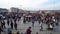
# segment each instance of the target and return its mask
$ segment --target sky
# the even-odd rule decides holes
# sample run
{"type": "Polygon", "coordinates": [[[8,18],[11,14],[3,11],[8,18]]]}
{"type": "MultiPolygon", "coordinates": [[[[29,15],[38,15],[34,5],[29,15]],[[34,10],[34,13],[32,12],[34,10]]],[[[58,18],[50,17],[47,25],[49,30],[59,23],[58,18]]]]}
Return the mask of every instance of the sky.
{"type": "Polygon", "coordinates": [[[0,8],[7,8],[8,9],[12,7],[15,7],[26,10],[60,10],[60,0],[0,0],[0,8]]]}

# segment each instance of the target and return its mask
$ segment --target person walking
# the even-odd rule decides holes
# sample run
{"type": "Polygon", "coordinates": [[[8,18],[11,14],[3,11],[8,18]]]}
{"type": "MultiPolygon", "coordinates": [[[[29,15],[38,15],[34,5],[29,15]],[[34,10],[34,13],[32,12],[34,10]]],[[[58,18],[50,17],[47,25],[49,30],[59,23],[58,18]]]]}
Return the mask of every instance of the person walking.
{"type": "Polygon", "coordinates": [[[8,28],[8,34],[12,34],[12,32],[11,28],[8,28]]]}
{"type": "Polygon", "coordinates": [[[34,20],[32,20],[32,25],[34,28],[34,20]]]}
{"type": "Polygon", "coordinates": [[[15,16],[14,23],[16,23],[17,19],[15,16]]]}
{"type": "Polygon", "coordinates": [[[9,25],[11,25],[11,29],[13,29],[13,22],[11,20],[11,24],[9,25]]]}
{"type": "Polygon", "coordinates": [[[19,34],[19,31],[16,33],[19,34]]]}
{"type": "Polygon", "coordinates": [[[32,30],[31,32],[31,27],[30,27],[26,30],[26,34],[31,34],[32,30]]]}
{"type": "Polygon", "coordinates": [[[43,23],[41,21],[40,26],[40,31],[43,31],[43,23]]]}
{"type": "Polygon", "coordinates": [[[15,30],[17,30],[17,23],[14,24],[15,30]]]}
{"type": "Polygon", "coordinates": [[[9,19],[7,19],[7,24],[9,27],[9,19]]]}
{"type": "Polygon", "coordinates": [[[2,20],[2,28],[5,28],[5,22],[6,21],[2,20]]]}
{"type": "Polygon", "coordinates": [[[1,32],[3,32],[2,28],[1,27],[0,25],[0,33],[1,34],[1,32]]]}
{"type": "Polygon", "coordinates": [[[24,25],[26,22],[25,17],[23,20],[24,25]]]}

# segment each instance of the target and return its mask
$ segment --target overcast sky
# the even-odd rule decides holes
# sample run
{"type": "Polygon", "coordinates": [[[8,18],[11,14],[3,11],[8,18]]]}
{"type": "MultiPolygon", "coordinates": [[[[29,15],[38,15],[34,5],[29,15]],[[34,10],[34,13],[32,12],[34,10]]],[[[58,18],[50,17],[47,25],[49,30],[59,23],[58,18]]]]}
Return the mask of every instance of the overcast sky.
{"type": "Polygon", "coordinates": [[[60,0],[0,0],[0,8],[8,8],[9,9],[11,7],[16,7],[28,10],[40,10],[38,9],[43,10],[60,10],[60,0]]]}

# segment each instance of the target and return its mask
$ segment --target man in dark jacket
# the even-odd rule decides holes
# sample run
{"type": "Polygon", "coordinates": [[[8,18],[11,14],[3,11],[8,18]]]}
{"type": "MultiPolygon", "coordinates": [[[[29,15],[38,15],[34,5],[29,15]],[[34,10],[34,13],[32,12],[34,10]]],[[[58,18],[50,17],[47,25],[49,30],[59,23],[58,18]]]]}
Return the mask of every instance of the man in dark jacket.
{"type": "Polygon", "coordinates": [[[7,25],[9,26],[9,18],[7,21],[7,25]]]}
{"type": "Polygon", "coordinates": [[[1,34],[1,32],[3,32],[2,28],[1,27],[0,25],[0,33],[1,34]]]}
{"type": "Polygon", "coordinates": [[[13,28],[13,22],[11,20],[11,25],[10,23],[12,30],[13,28]]]}
{"type": "Polygon", "coordinates": [[[14,26],[17,31],[17,23],[15,23],[14,26]]]}

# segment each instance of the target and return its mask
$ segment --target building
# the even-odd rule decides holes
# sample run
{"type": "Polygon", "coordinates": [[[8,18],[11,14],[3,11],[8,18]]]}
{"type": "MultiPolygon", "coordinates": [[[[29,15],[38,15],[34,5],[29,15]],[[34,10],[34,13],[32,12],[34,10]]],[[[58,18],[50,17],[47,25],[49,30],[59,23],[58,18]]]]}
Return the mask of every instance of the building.
{"type": "Polygon", "coordinates": [[[10,10],[6,9],[0,8],[0,14],[6,15],[9,11],[10,10]]]}
{"type": "Polygon", "coordinates": [[[6,9],[0,8],[0,12],[8,12],[8,9],[6,9]]]}
{"type": "Polygon", "coordinates": [[[14,7],[10,8],[11,11],[9,12],[16,12],[16,13],[20,11],[18,10],[20,9],[14,7]]]}

